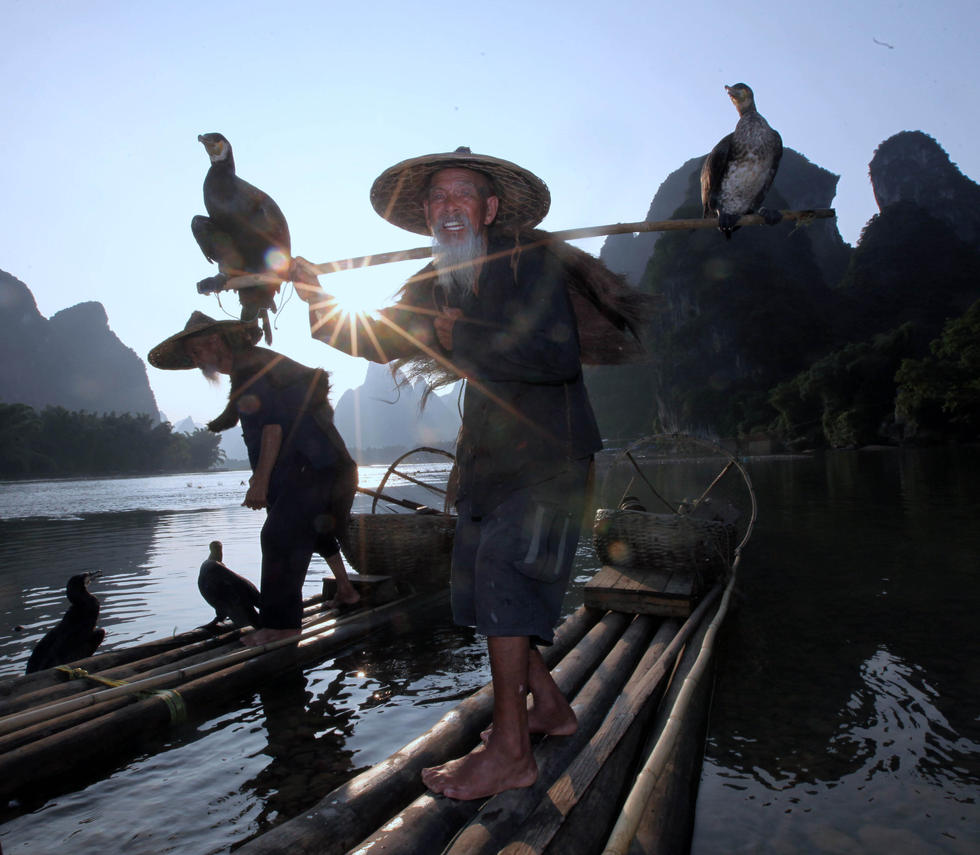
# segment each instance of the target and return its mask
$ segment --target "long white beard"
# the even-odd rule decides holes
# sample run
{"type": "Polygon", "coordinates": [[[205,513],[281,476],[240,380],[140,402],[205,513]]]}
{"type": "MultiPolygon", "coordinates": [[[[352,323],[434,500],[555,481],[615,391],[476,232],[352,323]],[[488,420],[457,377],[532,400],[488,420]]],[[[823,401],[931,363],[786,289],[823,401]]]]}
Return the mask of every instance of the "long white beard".
{"type": "Polygon", "coordinates": [[[484,238],[475,231],[464,217],[466,236],[463,241],[446,244],[439,243],[437,228],[433,243],[433,260],[438,282],[448,293],[460,296],[471,294],[475,289],[477,268],[475,262],[483,258],[486,251],[484,238]]]}

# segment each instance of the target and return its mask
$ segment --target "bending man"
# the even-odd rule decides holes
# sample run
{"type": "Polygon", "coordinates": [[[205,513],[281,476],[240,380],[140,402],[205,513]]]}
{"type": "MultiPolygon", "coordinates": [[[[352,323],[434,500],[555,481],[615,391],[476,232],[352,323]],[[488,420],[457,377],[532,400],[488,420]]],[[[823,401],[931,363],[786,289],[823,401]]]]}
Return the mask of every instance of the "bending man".
{"type": "Polygon", "coordinates": [[[357,469],[333,423],[333,412],[328,401],[329,384],[326,371],[311,369],[255,344],[261,335],[255,322],[216,321],[200,312],[194,312],[183,330],[156,346],[148,355],[149,364],[162,369],[198,368],[211,380],[220,372],[231,377],[229,403],[224,412],[207,426],[210,430],[221,431],[240,421],[252,471],[243,506],[268,512],[260,535],[262,555],[260,618],[263,627],[242,637],[246,645],[255,646],[300,634],[302,614],[302,588],[313,552],[323,555],[337,582],[336,605],[358,602],[359,595],[348,579],[337,541],[346,535],[346,525],[357,484],[357,469]]]}

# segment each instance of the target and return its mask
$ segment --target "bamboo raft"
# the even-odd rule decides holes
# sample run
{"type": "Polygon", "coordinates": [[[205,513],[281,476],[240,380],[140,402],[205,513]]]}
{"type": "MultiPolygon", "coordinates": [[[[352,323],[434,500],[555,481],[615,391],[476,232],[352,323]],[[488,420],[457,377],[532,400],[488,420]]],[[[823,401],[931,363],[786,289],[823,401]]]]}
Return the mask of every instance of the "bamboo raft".
{"type": "Polygon", "coordinates": [[[324,579],[324,593],[305,601],[300,640],[288,639],[248,648],[238,642],[244,630],[236,629],[215,635],[203,628],[23,676],[0,679],[0,796],[9,799],[44,790],[83,769],[85,774],[139,748],[145,738],[229,704],[261,682],[289,668],[318,662],[397,619],[405,627],[437,609],[445,609],[446,591],[416,590],[387,577],[351,576],[362,595],[361,606],[342,612],[325,607],[334,580],[324,579]]]}
{"type": "MultiPolygon", "coordinates": [[[[612,608],[606,608],[609,576],[619,574],[636,580],[638,568],[606,565],[585,588],[585,603],[559,627],[553,647],[541,651],[558,685],[572,703],[580,723],[573,736],[540,738],[533,747],[540,776],[532,787],[507,791],[484,801],[461,802],[427,792],[420,771],[473,750],[492,717],[492,686],[486,685],[441,718],[437,724],[381,762],[330,792],[317,805],[235,850],[243,855],[271,855],[282,852],[363,855],[370,853],[442,853],[446,855],[568,855],[684,852],[689,844],[711,692],[715,640],[729,608],[743,548],[756,517],[753,494],[751,520],[723,573],[706,588],[699,590],[700,573],[690,571],[686,596],[678,597],[680,567],[670,573],[673,591],[666,606],[658,597],[663,578],[660,568],[649,566],[645,584],[633,584],[629,594],[618,591],[612,608]]],[[[748,475],[732,457],[716,482],[733,466],[741,472],[752,493],[748,475]]]]}
{"type": "MultiPolygon", "coordinates": [[[[729,608],[741,558],[756,515],[748,474],[729,454],[723,470],[683,513],[691,516],[730,470],[741,472],[751,495],[751,519],[717,573],[705,574],[705,527],[676,520],[682,503],[664,501],[671,515],[649,514],[654,536],[618,564],[607,560],[584,589],[584,603],[558,629],[554,645],[541,652],[558,685],[574,707],[580,725],[573,736],[535,738],[534,749],[540,777],[532,787],[507,791],[484,801],[461,802],[427,792],[420,771],[471,751],[492,719],[492,687],[487,685],[464,700],[429,729],[381,762],[340,785],[310,809],[235,849],[245,855],[280,853],[391,853],[605,855],[686,851],[689,844],[712,685],[715,640],[729,608]],[[696,540],[691,559],[679,560],[678,531],[696,540]]],[[[135,749],[145,737],[235,698],[261,680],[293,665],[319,661],[398,617],[399,624],[425,621],[435,608],[445,608],[446,590],[418,594],[390,577],[361,577],[366,606],[341,616],[323,606],[330,592],[306,602],[301,639],[243,649],[237,630],[214,637],[201,630],[93,657],[64,668],[0,681],[0,789],[9,800],[34,787],[42,791],[70,772],[66,757],[92,775],[110,745],[118,752],[135,749]]],[[[627,555],[610,549],[597,522],[593,540],[600,557],[627,555]]],[[[626,455],[654,496],[661,497],[627,448],[626,455]]]]}

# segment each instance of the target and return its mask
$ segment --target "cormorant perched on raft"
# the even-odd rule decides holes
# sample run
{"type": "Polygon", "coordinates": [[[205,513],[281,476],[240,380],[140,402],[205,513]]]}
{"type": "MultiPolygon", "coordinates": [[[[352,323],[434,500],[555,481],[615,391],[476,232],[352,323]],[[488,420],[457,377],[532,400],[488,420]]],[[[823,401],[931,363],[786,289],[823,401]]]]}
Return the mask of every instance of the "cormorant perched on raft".
{"type": "Polygon", "coordinates": [[[89,581],[100,575],[101,570],[74,575],[69,579],[66,588],[66,595],[71,604],[59,623],[45,634],[33,650],[26,667],[27,674],[86,658],[92,655],[105,638],[105,630],[96,626],[100,610],[100,602],[88,589],[89,581]]]}
{"type": "MultiPolygon", "coordinates": [[[[211,163],[203,185],[204,202],[209,216],[196,215],[191,221],[192,232],[206,258],[219,264],[219,274],[200,281],[197,288],[201,294],[223,290],[230,276],[245,274],[271,274],[288,280],[291,275],[291,245],[288,224],[280,208],[269,195],[237,176],[231,144],[221,133],[208,133],[197,136],[208,152],[211,163]]],[[[269,284],[239,289],[238,294],[242,307],[241,320],[250,321],[261,318],[266,341],[272,343],[267,311],[276,311],[274,299],[282,283],[277,279],[269,284]]]]}
{"type": "Polygon", "coordinates": [[[725,87],[740,116],[734,132],[723,138],[706,158],[701,171],[701,191],[704,217],[718,216],[720,229],[728,240],[741,216],[756,212],[763,216],[767,224],[773,225],[781,221],[782,216],[779,211],[771,211],[760,207],[776,175],[783,148],[780,136],[756,109],[752,89],[744,83],[725,87]]]}
{"type": "Polygon", "coordinates": [[[215,540],[209,544],[209,557],[201,565],[198,580],[198,588],[203,597],[215,610],[217,616],[205,627],[213,628],[226,617],[230,618],[237,628],[248,626],[257,628],[261,626],[257,609],[260,603],[260,593],[252,582],[237,574],[223,563],[223,547],[220,541],[215,540]]]}

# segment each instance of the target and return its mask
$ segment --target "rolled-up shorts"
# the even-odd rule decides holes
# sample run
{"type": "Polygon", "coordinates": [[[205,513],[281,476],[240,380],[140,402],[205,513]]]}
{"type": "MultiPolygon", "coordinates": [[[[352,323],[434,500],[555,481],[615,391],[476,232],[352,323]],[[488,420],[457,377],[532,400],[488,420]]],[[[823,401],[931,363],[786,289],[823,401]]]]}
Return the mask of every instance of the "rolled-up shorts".
{"type": "Polygon", "coordinates": [[[451,600],[454,620],[458,625],[472,626],[486,636],[526,636],[541,644],[551,644],[562,606],[581,529],[591,462],[591,458],[568,462],[567,468],[546,481],[516,491],[478,518],[473,517],[470,502],[464,498],[457,505],[458,517],[454,540],[451,580],[451,600]]]}

